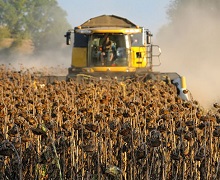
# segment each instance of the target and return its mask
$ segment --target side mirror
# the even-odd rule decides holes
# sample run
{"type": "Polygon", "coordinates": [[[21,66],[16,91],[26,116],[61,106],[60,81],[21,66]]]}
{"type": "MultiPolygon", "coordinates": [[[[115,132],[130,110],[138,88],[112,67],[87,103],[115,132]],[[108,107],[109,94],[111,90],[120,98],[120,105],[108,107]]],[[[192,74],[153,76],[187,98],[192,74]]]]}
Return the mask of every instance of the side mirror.
{"type": "Polygon", "coordinates": [[[147,44],[151,44],[151,37],[154,35],[152,34],[151,33],[151,32],[147,30],[146,32],[147,38],[147,44]]]}
{"type": "Polygon", "coordinates": [[[66,37],[66,44],[69,45],[71,44],[71,32],[69,31],[67,32],[65,32],[67,33],[63,36],[66,37]]]}

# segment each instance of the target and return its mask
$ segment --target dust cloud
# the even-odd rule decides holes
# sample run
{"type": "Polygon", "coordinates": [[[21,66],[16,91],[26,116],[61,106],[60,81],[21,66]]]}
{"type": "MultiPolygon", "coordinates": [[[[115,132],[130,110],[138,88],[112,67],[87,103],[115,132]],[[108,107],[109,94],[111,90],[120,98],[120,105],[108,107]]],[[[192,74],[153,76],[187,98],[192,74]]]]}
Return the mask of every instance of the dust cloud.
{"type": "Polygon", "coordinates": [[[7,53],[1,53],[0,56],[0,61],[1,65],[3,65],[8,68],[17,71],[25,71],[27,70],[33,72],[40,72],[44,74],[45,75],[50,75],[63,76],[67,75],[68,71],[68,67],[70,67],[71,61],[71,47],[67,46],[69,47],[61,48],[60,49],[60,50],[55,51],[49,49],[44,51],[37,55],[34,55],[34,53],[26,54],[18,52],[14,52],[9,54],[7,53]]]}
{"type": "Polygon", "coordinates": [[[161,59],[163,64],[159,67],[159,71],[176,72],[186,77],[187,83],[187,88],[189,89],[195,100],[199,101],[200,105],[206,108],[210,107],[215,102],[220,102],[220,39],[219,35],[220,29],[219,13],[218,15],[211,9],[203,11],[203,8],[196,8],[190,4],[189,6],[185,8],[183,12],[171,23],[161,28],[156,37],[157,41],[156,43],[160,45],[162,52],[161,59]]]}

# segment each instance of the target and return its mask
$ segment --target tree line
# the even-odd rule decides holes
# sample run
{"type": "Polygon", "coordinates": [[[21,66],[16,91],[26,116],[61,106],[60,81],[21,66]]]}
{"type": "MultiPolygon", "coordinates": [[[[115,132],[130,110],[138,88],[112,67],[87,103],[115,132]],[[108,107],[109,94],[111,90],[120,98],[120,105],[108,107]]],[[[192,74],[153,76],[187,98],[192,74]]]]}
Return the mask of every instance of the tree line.
{"type": "Polygon", "coordinates": [[[71,27],[66,18],[67,14],[58,4],[57,0],[15,0],[0,0],[0,38],[14,38],[18,43],[23,39],[28,39],[32,40],[34,46],[36,51],[41,51],[47,48],[53,49],[60,48],[61,44],[64,42],[63,35],[66,30],[71,27]]]}

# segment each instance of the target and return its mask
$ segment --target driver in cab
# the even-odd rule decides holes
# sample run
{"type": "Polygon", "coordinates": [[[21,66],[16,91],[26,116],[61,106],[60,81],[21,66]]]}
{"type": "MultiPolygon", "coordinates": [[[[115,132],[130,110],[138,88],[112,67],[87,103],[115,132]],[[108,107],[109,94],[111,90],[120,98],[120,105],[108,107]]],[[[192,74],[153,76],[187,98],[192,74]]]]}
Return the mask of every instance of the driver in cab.
{"type": "Polygon", "coordinates": [[[110,41],[109,35],[107,38],[106,36],[106,38],[102,45],[101,60],[103,66],[104,64],[104,62],[107,57],[107,61],[111,62],[113,59],[112,45],[112,41],[110,41]]]}

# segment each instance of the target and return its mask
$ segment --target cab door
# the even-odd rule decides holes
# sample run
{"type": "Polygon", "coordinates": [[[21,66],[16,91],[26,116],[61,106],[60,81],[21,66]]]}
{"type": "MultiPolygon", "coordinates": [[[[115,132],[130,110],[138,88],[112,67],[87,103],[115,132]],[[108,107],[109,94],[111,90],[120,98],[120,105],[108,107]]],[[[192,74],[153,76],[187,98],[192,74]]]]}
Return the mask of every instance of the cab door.
{"type": "Polygon", "coordinates": [[[101,62],[100,58],[101,52],[100,46],[101,48],[101,40],[103,37],[103,35],[101,34],[92,34],[89,39],[88,46],[88,66],[90,67],[97,66],[101,66],[101,62]]]}

